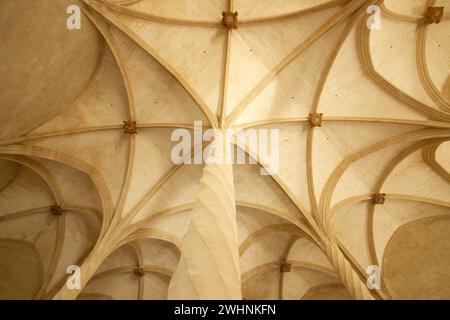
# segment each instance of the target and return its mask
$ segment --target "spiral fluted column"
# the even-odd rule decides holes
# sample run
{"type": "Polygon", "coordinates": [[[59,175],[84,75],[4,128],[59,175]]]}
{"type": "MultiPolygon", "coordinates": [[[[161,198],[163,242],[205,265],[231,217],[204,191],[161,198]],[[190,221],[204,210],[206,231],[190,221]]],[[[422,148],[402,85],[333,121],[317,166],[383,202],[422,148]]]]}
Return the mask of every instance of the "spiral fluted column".
{"type": "MultiPolygon", "coordinates": [[[[191,214],[190,226],[181,244],[181,258],[169,285],[168,299],[241,299],[241,287],[235,201],[232,167],[231,163],[223,164],[213,163],[205,165],[196,196],[194,207],[191,214]]],[[[217,138],[211,145],[211,150],[221,155],[217,138]]]]}

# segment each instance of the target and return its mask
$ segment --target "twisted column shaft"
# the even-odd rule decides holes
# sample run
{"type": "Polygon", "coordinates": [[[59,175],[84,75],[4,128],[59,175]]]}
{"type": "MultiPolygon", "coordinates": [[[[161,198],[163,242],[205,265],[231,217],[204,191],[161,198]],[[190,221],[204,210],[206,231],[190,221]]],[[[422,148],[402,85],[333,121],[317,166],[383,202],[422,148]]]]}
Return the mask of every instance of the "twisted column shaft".
{"type": "MultiPolygon", "coordinates": [[[[180,261],[174,273],[169,286],[168,299],[241,299],[241,287],[235,201],[232,166],[231,164],[213,164],[205,164],[202,178],[196,195],[195,204],[191,214],[190,226],[182,242],[180,261]]],[[[218,146],[213,146],[210,150],[214,150],[218,146]]]]}

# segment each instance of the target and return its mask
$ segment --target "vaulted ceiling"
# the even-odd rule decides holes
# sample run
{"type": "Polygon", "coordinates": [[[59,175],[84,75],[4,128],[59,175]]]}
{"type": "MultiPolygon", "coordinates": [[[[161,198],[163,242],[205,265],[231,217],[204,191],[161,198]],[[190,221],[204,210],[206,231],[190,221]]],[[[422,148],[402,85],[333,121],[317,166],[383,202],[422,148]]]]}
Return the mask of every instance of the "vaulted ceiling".
{"type": "MultiPolygon", "coordinates": [[[[359,0],[66,0],[27,1],[3,0],[0,4],[0,72],[3,76],[0,92],[0,299],[50,299],[65,285],[67,267],[95,259],[98,265],[78,299],[166,299],[169,282],[180,257],[180,245],[187,227],[203,165],[176,165],[170,160],[172,131],[176,128],[193,129],[194,121],[201,120],[207,128],[275,128],[280,130],[280,168],[276,174],[265,176],[258,174],[263,163],[233,166],[243,298],[250,299],[342,299],[352,298],[323,248],[323,235],[333,239],[364,283],[368,265],[381,265],[383,287],[372,294],[379,299],[450,298],[450,41],[450,0],[369,1],[359,0]],[[82,7],[81,30],[66,29],[67,7],[73,3],[82,7]],[[381,6],[381,29],[368,29],[366,9],[369,4],[381,6]],[[424,15],[428,7],[446,7],[440,24],[426,24],[424,15]],[[238,11],[238,29],[226,29],[222,23],[222,11],[238,11]],[[123,128],[123,121],[137,122],[137,134],[126,134],[123,128]],[[309,113],[323,113],[321,127],[310,125],[309,113]],[[385,194],[383,204],[373,201],[373,194],[385,194]],[[291,263],[291,272],[280,272],[280,264],[291,263]],[[146,276],[138,276],[141,267],[146,276]]],[[[248,145],[239,146],[258,161],[260,155],[248,145]]]]}

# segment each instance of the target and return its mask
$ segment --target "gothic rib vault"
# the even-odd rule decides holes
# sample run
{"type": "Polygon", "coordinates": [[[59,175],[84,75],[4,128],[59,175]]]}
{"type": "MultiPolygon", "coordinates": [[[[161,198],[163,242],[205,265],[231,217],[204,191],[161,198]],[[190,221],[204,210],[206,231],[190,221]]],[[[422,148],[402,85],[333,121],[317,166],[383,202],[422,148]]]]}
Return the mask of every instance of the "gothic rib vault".
{"type": "MultiPolygon", "coordinates": [[[[4,0],[0,4],[0,69],[4,79],[0,86],[0,299],[154,299],[179,298],[311,299],[389,299],[450,298],[450,27],[450,0],[304,0],[51,0],[35,2],[4,0]],[[268,177],[258,174],[264,163],[218,167],[207,165],[174,165],[170,158],[172,129],[192,129],[197,119],[207,128],[276,128],[280,130],[280,171],[268,177]],[[74,3],[82,7],[82,30],[68,30],[65,26],[67,6],[74,3]],[[81,265],[82,290],[68,290],[65,284],[67,265],[81,265]],[[367,266],[380,265],[382,280],[380,290],[366,289],[367,266]],[[379,4],[382,14],[381,29],[368,30],[366,7],[379,4]],[[428,23],[425,14],[430,7],[445,7],[440,23],[428,23]],[[221,12],[238,12],[237,25],[224,26],[221,12]]],[[[260,160],[257,151],[240,144],[250,157],[260,160]]]]}

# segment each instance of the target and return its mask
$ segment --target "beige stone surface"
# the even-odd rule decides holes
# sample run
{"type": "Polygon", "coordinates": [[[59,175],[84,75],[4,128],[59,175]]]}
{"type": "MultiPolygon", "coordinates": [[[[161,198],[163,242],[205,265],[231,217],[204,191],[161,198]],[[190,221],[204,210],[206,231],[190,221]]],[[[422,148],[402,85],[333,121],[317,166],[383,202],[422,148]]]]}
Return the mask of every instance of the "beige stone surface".
{"type": "Polygon", "coordinates": [[[450,162],[450,54],[449,45],[450,1],[307,0],[48,0],[44,1],[2,0],[0,4],[0,115],[0,271],[0,299],[214,299],[450,299],[449,264],[450,162]],[[170,157],[173,130],[183,128],[193,133],[195,120],[203,122],[204,129],[278,129],[280,133],[279,171],[261,176],[259,170],[267,165],[259,151],[244,143],[237,146],[258,164],[252,165],[174,164],[170,157]],[[68,30],[65,25],[68,4],[80,5],[82,30],[68,30]],[[366,28],[367,5],[380,4],[382,26],[380,30],[366,28]],[[81,266],[81,290],[70,290],[66,285],[68,265],[81,266]],[[368,266],[381,266],[381,289],[369,290],[366,285],[368,266]],[[440,24],[425,24],[424,14],[430,5],[446,7],[440,24]],[[238,11],[238,29],[226,29],[221,20],[223,11],[238,11]],[[309,113],[323,113],[321,126],[310,125],[309,113]],[[124,133],[123,121],[136,121],[136,134],[124,133]],[[384,199],[383,205],[372,202],[374,193],[384,199]]]}

